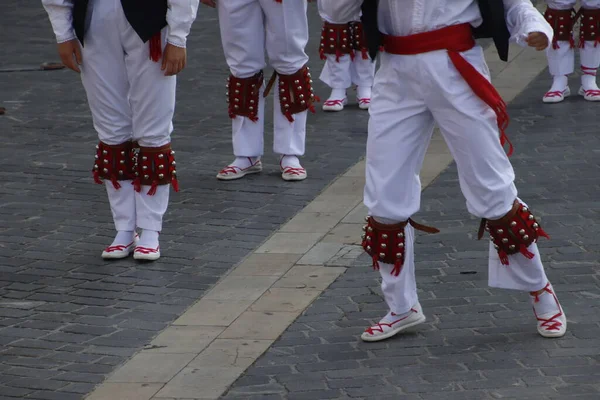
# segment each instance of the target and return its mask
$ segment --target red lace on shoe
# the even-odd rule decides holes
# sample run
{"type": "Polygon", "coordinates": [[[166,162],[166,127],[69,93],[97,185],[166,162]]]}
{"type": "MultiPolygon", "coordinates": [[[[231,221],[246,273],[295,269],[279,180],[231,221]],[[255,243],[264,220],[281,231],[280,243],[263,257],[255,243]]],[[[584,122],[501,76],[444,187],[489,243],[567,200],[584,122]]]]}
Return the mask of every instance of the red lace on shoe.
{"type": "Polygon", "coordinates": [[[234,166],[228,166],[226,167],[220,171],[220,174],[226,175],[229,174],[236,174],[238,170],[242,171],[242,169],[238,167],[234,166]]]}
{"type": "MultiPolygon", "coordinates": [[[[408,315],[390,323],[378,323],[375,325],[366,329],[365,332],[371,335],[374,335],[376,331],[380,333],[384,332],[383,326],[388,326],[386,327],[392,328],[395,324],[408,318],[411,314],[409,313],[408,315]]],[[[411,308],[411,312],[417,313],[418,311],[413,308],[411,308]]],[[[392,316],[395,316],[397,314],[392,313],[392,316]]]]}
{"type": "Polygon", "coordinates": [[[118,251],[124,251],[128,248],[134,244],[134,242],[129,243],[131,244],[125,245],[118,245],[110,246],[105,249],[105,252],[109,252],[107,253],[118,251]]]}
{"type": "Polygon", "coordinates": [[[220,173],[226,175],[231,173],[233,174],[237,173],[238,169],[240,171],[244,171],[248,169],[257,165],[260,161],[260,160],[253,162],[251,158],[249,157],[248,156],[249,163],[250,161],[250,166],[246,168],[242,168],[234,165],[230,165],[221,170],[220,173]]]}
{"type": "Polygon", "coordinates": [[[563,97],[566,91],[550,91],[546,93],[544,97],[549,98],[559,97],[563,97]]]}
{"type": "Polygon", "coordinates": [[[585,90],[584,88],[584,93],[586,96],[599,97],[600,97],[600,90],[595,89],[589,90],[585,90]]]}
{"type": "Polygon", "coordinates": [[[135,252],[138,253],[147,254],[158,253],[159,249],[159,247],[158,247],[155,249],[145,247],[141,246],[138,246],[135,248],[135,252]]]}
{"type": "Polygon", "coordinates": [[[369,98],[359,98],[358,100],[359,104],[370,104],[371,99],[369,98]]]}
{"type": "MultiPolygon", "coordinates": [[[[559,312],[551,317],[546,319],[538,317],[535,307],[533,308],[535,316],[538,321],[542,322],[541,326],[546,330],[551,331],[556,331],[560,330],[562,326],[562,322],[555,320],[563,315],[562,309],[556,296],[550,287],[550,282],[541,290],[552,295],[555,301],[559,308],[559,312]]],[[[534,303],[538,303],[540,294],[538,290],[538,292],[530,292],[530,295],[534,296],[534,303]]]]}
{"type": "Polygon", "coordinates": [[[305,173],[305,169],[301,167],[299,168],[289,167],[285,167],[283,171],[284,174],[293,175],[298,175],[296,176],[302,175],[305,173]]]}
{"type": "Polygon", "coordinates": [[[326,100],[324,103],[325,106],[343,106],[343,99],[341,100],[326,100]]]}

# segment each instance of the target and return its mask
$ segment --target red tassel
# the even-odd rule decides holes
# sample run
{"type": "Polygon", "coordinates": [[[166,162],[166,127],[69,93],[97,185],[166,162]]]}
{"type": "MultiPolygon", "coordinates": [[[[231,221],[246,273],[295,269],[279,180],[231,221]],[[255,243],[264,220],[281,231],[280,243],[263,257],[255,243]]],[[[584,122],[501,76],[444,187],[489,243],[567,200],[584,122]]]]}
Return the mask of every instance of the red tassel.
{"type": "Polygon", "coordinates": [[[116,190],[118,190],[122,187],[121,186],[118,181],[116,177],[114,175],[111,179],[113,186],[116,190]]]}
{"type": "Polygon", "coordinates": [[[171,184],[175,192],[179,192],[179,187],[177,178],[173,177],[171,181],[171,184]]]}
{"type": "Polygon", "coordinates": [[[99,173],[96,171],[94,171],[93,174],[93,178],[95,183],[98,184],[102,185],[103,183],[103,182],[100,178],[99,173]]]}
{"type": "Polygon", "coordinates": [[[161,33],[160,31],[153,35],[149,41],[150,55],[150,59],[155,62],[157,62],[161,60],[162,56],[162,42],[161,33]]]}
{"type": "Polygon", "coordinates": [[[340,57],[342,56],[341,52],[338,48],[336,51],[336,62],[339,62],[340,61],[340,57]]]}
{"type": "Polygon", "coordinates": [[[327,58],[323,50],[324,49],[320,49],[319,51],[319,55],[321,60],[326,60],[327,58]]]}
{"type": "Polygon", "coordinates": [[[533,259],[533,258],[535,255],[529,251],[528,251],[527,247],[523,244],[521,244],[520,249],[520,253],[524,256],[529,259],[533,259]]]}
{"type": "Polygon", "coordinates": [[[403,260],[398,260],[394,265],[394,267],[391,272],[392,275],[395,276],[399,276],[400,273],[402,268],[403,262],[403,260]]]}
{"type": "Polygon", "coordinates": [[[369,58],[368,54],[368,50],[364,48],[361,50],[362,54],[362,59],[364,60],[368,60],[369,58]]]}
{"type": "Polygon", "coordinates": [[[508,255],[504,251],[500,250],[498,253],[500,260],[503,266],[504,265],[509,265],[508,255]]]}
{"type": "Polygon", "coordinates": [[[353,51],[351,51],[350,54],[351,61],[354,61],[355,59],[355,52],[353,51]]]}
{"type": "Polygon", "coordinates": [[[540,227],[541,228],[538,228],[537,232],[538,236],[544,237],[548,239],[550,239],[549,235],[540,227]]]}
{"type": "Polygon", "coordinates": [[[155,179],[155,181],[153,181],[150,189],[147,193],[147,195],[151,196],[155,195],[158,187],[158,183],[155,179]]]}
{"type": "Polygon", "coordinates": [[[554,50],[560,49],[560,47],[557,40],[555,38],[552,43],[552,46],[554,50]]]}
{"type": "Polygon", "coordinates": [[[373,268],[375,271],[379,271],[380,269],[380,267],[377,255],[373,255],[372,259],[373,261],[373,268]]]}
{"type": "Polygon", "coordinates": [[[139,178],[136,178],[132,183],[134,186],[134,190],[139,193],[140,191],[141,193],[141,182],[139,178]]]}

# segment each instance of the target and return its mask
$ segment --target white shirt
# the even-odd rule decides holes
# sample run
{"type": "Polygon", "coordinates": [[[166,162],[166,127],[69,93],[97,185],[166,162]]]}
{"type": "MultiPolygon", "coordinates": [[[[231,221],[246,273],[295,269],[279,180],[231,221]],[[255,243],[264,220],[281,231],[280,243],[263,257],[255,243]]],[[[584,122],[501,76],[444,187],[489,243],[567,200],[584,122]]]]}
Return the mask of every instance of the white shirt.
{"type": "MultiPolygon", "coordinates": [[[[379,28],[382,33],[395,36],[405,36],[439,29],[458,24],[468,23],[475,27],[482,24],[482,17],[476,0],[379,0],[378,17],[379,28]]],[[[551,42],[553,35],[553,31],[551,27],[533,5],[530,0],[503,0],[505,7],[507,24],[513,40],[520,44],[525,45],[524,39],[530,32],[543,32],[551,42]]]]}
{"type": "MultiPolygon", "coordinates": [[[[168,9],[166,17],[168,28],[167,41],[173,45],[185,48],[187,37],[191,29],[192,24],[195,20],[199,4],[199,0],[167,0],[168,5],[168,9]]],[[[73,18],[72,14],[73,4],[73,0],[42,0],[42,3],[48,14],[58,43],[62,43],[76,38],[72,24],[73,18]]]]}

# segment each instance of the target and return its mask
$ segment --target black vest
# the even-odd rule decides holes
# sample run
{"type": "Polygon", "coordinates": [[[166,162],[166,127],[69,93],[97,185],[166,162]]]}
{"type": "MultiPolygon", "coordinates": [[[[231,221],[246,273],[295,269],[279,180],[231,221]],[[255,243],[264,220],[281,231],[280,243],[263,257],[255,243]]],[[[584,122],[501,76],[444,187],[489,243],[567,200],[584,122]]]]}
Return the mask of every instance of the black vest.
{"type": "MultiPolygon", "coordinates": [[[[142,40],[146,42],[155,34],[164,28],[167,24],[166,18],[167,10],[167,0],[121,0],[124,13],[129,23],[142,40]]],[[[73,17],[73,26],[78,39],[83,45],[87,22],[86,22],[89,0],[74,0],[73,17]]],[[[107,1],[105,0],[94,0],[97,1],[107,1]]]]}
{"type": "MultiPolygon", "coordinates": [[[[510,34],[506,25],[504,5],[502,1],[496,0],[478,0],[479,5],[483,19],[482,25],[473,29],[475,38],[492,38],[498,51],[501,60],[508,61],[509,44],[510,34]]],[[[378,26],[377,12],[378,0],[364,0],[362,7],[362,19],[371,57],[374,60],[382,41],[382,35],[379,31],[378,26]]]]}

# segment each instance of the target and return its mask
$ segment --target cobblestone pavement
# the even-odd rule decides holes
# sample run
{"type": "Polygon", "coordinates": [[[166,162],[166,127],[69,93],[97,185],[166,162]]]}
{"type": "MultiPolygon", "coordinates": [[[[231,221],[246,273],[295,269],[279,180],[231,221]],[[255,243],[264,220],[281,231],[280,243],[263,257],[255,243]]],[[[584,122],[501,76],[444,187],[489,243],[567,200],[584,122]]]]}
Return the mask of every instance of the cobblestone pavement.
{"type": "MultiPolygon", "coordinates": [[[[53,35],[41,3],[4,0],[0,21],[3,33],[0,44],[5,56],[0,61],[0,105],[7,109],[0,119],[3,145],[0,149],[0,341],[0,400],[27,398],[69,400],[80,399],[117,366],[142,347],[201,296],[215,282],[318,194],[332,180],[363,156],[367,114],[352,106],[342,115],[318,113],[309,117],[307,155],[304,159],[310,178],[302,183],[284,183],[279,176],[277,160],[270,150],[271,134],[266,138],[265,173],[237,182],[219,183],[213,175],[231,160],[230,123],[226,113],[225,80],[228,73],[221,50],[215,10],[202,7],[189,42],[190,63],[180,78],[173,144],[177,152],[182,192],[173,195],[161,241],[165,256],[158,262],[142,265],[129,260],[106,263],[99,258],[100,252],[112,239],[112,225],[104,189],[93,184],[90,172],[96,140],[81,84],[75,74],[65,71],[21,71],[56,59],[53,35]]],[[[310,16],[313,34],[309,47],[313,72],[318,73],[322,64],[316,53],[320,26],[315,5],[310,6],[310,16]]],[[[327,97],[324,87],[315,80],[317,92],[327,97]]],[[[271,117],[266,132],[272,130],[271,117]]]]}
{"type": "Polygon", "coordinates": [[[543,73],[510,106],[512,121],[509,133],[517,148],[512,160],[517,172],[520,196],[532,206],[553,240],[541,240],[540,245],[549,277],[558,293],[569,320],[569,333],[559,341],[538,337],[527,294],[487,288],[487,244],[475,240],[479,222],[468,215],[458,185],[456,166],[450,166],[424,191],[422,211],[415,217],[442,229],[442,234],[417,236],[417,274],[421,300],[428,322],[410,332],[385,342],[366,344],[358,338],[365,328],[388,312],[380,296],[378,274],[372,271],[369,258],[362,258],[323,293],[312,305],[236,383],[223,398],[229,400],[373,399],[384,400],[585,399],[600,400],[600,230],[600,138],[598,126],[599,105],[575,97],[560,105],[546,106],[539,100],[550,84],[548,77],[543,73]]]}

